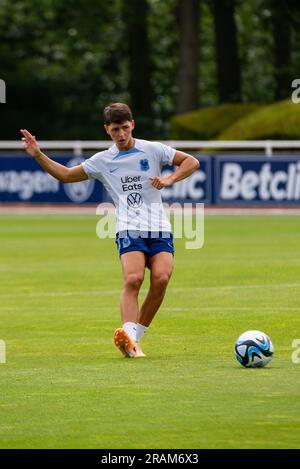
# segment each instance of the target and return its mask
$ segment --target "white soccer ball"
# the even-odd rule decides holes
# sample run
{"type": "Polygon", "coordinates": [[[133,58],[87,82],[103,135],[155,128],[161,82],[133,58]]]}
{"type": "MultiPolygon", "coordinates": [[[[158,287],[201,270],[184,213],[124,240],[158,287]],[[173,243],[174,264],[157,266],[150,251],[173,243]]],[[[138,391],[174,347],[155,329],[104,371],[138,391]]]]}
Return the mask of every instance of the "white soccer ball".
{"type": "Polygon", "coordinates": [[[272,343],[269,337],[264,333],[260,331],[255,330],[251,330],[246,332],[239,336],[235,344],[235,348],[234,349],[237,360],[245,367],[262,367],[266,365],[272,358],[274,352],[274,348],[272,343]]]}

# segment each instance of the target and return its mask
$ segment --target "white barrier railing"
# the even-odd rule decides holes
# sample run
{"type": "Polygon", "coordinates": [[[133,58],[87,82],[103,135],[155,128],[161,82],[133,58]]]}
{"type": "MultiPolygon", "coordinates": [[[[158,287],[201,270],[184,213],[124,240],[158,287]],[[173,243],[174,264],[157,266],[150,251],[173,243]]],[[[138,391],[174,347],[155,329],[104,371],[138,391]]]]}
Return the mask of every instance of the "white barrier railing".
{"type": "MultiPolygon", "coordinates": [[[[220,149],[235,149],[251,150],[255,149],[264,151],[267,156],[272,156],[274,149],[300,149],[300,140],[265,140],[243,141],[199,141],[170,140],[166,141],[160,141],[177,149],[198,150],[209,149],[210,151],[220,149]]],[[[111,140],[87,141],[76,140],[74,141],[38,141],[42,149],[61,150],[72,150],[76,156],[82,155],[83,150],[102,150],[108,148],[112,144],[111,140]]],[[[23,145],[21,141],[0,141],[0,150],[23,150],[23,145]]]]}

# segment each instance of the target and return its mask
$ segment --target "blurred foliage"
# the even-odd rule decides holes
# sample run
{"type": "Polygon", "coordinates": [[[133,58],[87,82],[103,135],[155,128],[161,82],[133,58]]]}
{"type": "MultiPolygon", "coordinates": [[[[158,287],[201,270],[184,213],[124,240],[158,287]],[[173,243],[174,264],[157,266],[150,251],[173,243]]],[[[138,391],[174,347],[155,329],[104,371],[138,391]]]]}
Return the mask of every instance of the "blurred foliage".
{"type": "Polygon", "coordinates": [[[218,140],[256,140],[271,139],[296,140],[300,138],[300,106],[295,104],[290,100],[285,100],[264,107],[239,120],[219,135],[218,140]]]}
{"type": "Polygon", "coordinates": [[[149,35],[151,43],[151,51],[153,67],[152,74],[152,82],[155,99],[153,104],[154,114],[153,128],[157,130],[157,136],[165,139],[168,135],[168,119],[174,113],[176,100],[176,95],[178,91],[176,82],[178,59],[177,55],[178,45],[177,30],[175,12],[176,0],[148,0],[151,8],[148,20],[149,35]]]}
{"type": "MultiPolygon", "coordinates": [[[[41,139],[97,139],[106,138],[102,123],[102,109],[108,102],[119,101],[131,102],[129,80],[132,64],[129,63],[126,32],[122,12],[126,11],[125,0],[22,0],[0,0],[0,78],[6,81],[7,104],[0,106],[0,139],[19,139],[19,128],[28,127],[41,139]]],[[[146,19],[151,68],[150,75],[153,98],[153,118],[151,127],[141,114],[133,109],[137,123],[141,119],[138,135],[142,138],[151,132],[152,138],[169,138],[169,120],[174,113],[177,93],[178,39],[175,11],[177,0],[148,0],[149,13],[146,19]]],[[[274,0],[252,0],[248,2],[236,0],[235,16],[237,25],[242,77],[242,102],[273,103],[276,87],[273,54],[272,18],[271,11],[274,0]]],[[[201,107],[218,105],[218,85],[216,75],[216,62],[214,24],[209,0],[201,0],[200,77],[199,86],[201,107]]],[[[300,6],[297,0],[287,0],[290,6],[291,36],[292,49],[290,68],[291,76],[298,78],[300,66],[300,6]]],[[[209,130],[205,135],[215,135],[217,125],[213,118],[206,126],[209,130]]],[[[220,131],[225,127],[226,119],[222,117],[218,125],[220,131]]],[[[232,108],[233,114],[230,123],[237,117],[232,108]]],[[[289,87],[286,91],[287,98],[291,93],[289,87]]],[[[138,63],[135,72],[139,73],[138,63]]]]}
{"type": "Polygon", "coordinates": [[[102,130],[102,108],[110,100],[128,100],[125,60],[119,45],[122,35],[122,23],[120,19],[120,0],[98,3],[92,0],[25,0],[13,2],[6,0],[0,2],[0,41],[1,77],[7,82],[7,104],[5,108],[4,138],[18,138],[18,128],[23,127],[31,128],[41,138],[62,138],[66,139],[89,138],[99,138],[102,130]]]}
{"type": "Polygon", "coordinates": [[[242,95],[243,101],[249,102],[254,101],[259,102],[272,102],[274,98],[275,83],[274,76],[274,67],[272,55],[273,39],[271,29],[271,13],[269,8],[267,8],[265,0],[253,0],[250,2],[239,1],[236,15],[238,31],[238,37],[242,79],[242,95]]]}
{"type": "Polygon", "coordinates": [[[211,13],[209,2],[203,2],[201,5],[201,37],[200,41],[201,45],[200,58],[200,81],[199,85],[200,91],[200,101],[202,106],[208,106],[217,104],[218,89],[215,42],[213,17],[211,13]]]}
{"type": "Polygon", "coordinates": [[[248,114],[261,108],[261,105],[253,103],[243,103],[239,104],[228,104],[212,107],[205,108],[189,113],[184,114],[171,118],[171,131],[170,129],[171,138],[176,139],[199,139],[201,140],[212,139],[219,135],[222,131],[228,127],[233,123],[248,114]]]}

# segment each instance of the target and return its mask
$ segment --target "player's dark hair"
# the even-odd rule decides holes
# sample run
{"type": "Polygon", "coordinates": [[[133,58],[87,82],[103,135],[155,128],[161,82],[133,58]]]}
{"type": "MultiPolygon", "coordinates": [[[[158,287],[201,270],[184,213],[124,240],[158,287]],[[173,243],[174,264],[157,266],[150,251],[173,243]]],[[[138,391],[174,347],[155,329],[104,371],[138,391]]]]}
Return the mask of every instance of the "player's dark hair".
{"type": "Polygon", "coordinates": [[[128,105],[127,105],[123,103],[111,103],[104,108],[104,123],[107,125],[114,123],[120,124],[126,121],[133,121],[132,112],[128,105]]]}

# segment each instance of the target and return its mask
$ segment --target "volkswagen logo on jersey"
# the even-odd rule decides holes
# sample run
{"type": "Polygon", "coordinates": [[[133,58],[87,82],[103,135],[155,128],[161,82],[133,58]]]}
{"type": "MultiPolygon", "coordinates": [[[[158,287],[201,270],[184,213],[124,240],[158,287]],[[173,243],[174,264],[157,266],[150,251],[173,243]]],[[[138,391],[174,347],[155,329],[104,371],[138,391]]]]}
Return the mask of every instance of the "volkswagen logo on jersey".
{"type": "Polygon", "coordinates": [[[138,163],[140,163],[140,167],[141,171],[148,171],[150,168],[148,159],[143,159],[138,163]]]}
{"type": "Polygon", "coordinates": [[[132,193],[127,196],[127,204],[129,207],[136,208],[140,207],[143,203],[143,200],[140,193],[134,192],[136,193],[132,193]]]}
{"type": "MultiPolygon", "coordinates": [[[[94,190],[95,180],[88,179],[83,181],[69,184],[63,185],[64,190],[66,194],[72,202],[79,203],[86,202],[89,198],[94,190]]],[[[69,163],[65,166],[72,167],[80,164],[85,160],[80,157],[76,157],[67,162],[69,163]]]]}

